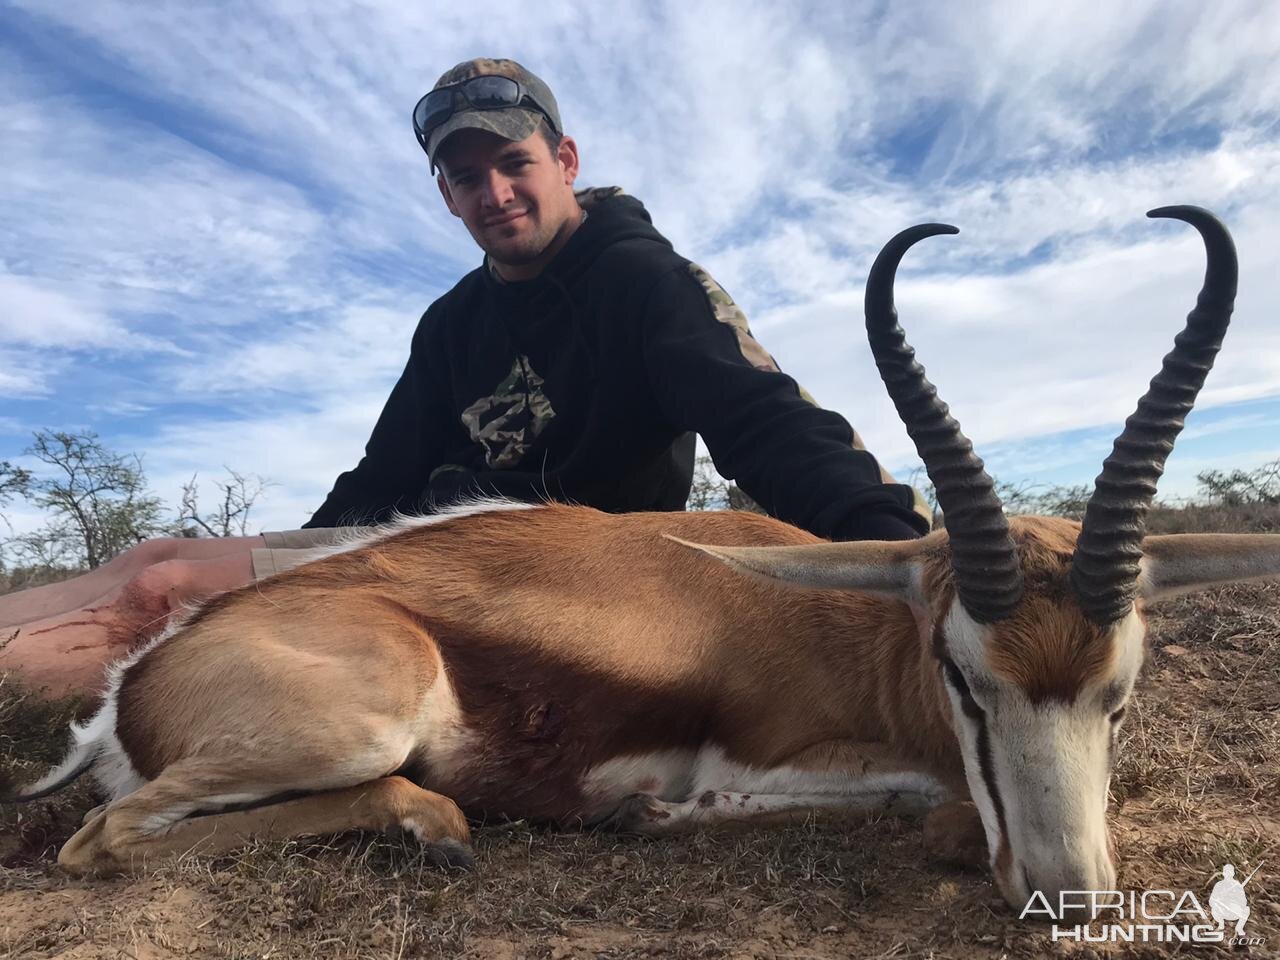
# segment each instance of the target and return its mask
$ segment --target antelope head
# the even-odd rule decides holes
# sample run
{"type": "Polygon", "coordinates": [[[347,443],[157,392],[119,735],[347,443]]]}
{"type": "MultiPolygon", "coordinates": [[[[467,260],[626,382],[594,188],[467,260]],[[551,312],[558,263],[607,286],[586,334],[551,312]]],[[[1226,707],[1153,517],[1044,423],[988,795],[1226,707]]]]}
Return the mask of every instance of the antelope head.
{"type": "Polygon", "coordinates": [[[1280,575],[1280,535],[1200,535],[1144,536],[1145,517],[1167,456],[1218,351],[1230,317],[1237,283],[1235,249],[1226,228],[1206,210],[1171,206],[1148,214],[1184,220],[1198,229],[1206,243],[1209,269],[1188,323],[1104,462],[1082,524],[1051,518],[1006,518],[992,481],[907,344],[893,304],[893,278],[904,252],[920,238],[959,231],[940,223],[916,226],[890,240],[873,265],[866,291],[867,329],[879,371],[935,486],[947,528],[919,541],[899,543],[843,543],[781,548],[701,548],[744,572],[800,586],[864,591],[909,603],[945,696],[971,794],[983,820],[994,876],[1008,902],[1020,909],[1036,889],[1056,904],[1059,890],[1113,889],[1116,875],[1105,813],[1117,734],[1145,653],[1144,602],[1231,581],[1280,575]]]}

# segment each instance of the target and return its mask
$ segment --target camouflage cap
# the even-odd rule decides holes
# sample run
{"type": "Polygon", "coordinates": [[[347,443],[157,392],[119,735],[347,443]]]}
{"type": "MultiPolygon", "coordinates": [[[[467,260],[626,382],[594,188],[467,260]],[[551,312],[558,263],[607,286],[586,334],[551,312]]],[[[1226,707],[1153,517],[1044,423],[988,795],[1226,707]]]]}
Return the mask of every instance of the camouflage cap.
{"type": "MultiPolygon", "coordinates": [[[[477,129],[489,131],[511,141],[524,140],[535,132],[543,115],[539,110],[526,107],[514,107],[502,109],[477,109],[464,104],[451,117],[430,132],[424,146],[434,170],[439,147],[452,134],[463,129],[477,129]]],[[[543,108],[557,133],[563,131],[555,98],[550,89],[542,80],[513,60],[478,58],[460,63],[441,76],[432,89],[436,90],[480,76],[506,76],[520,83],[529,96],[543,108]]]]}

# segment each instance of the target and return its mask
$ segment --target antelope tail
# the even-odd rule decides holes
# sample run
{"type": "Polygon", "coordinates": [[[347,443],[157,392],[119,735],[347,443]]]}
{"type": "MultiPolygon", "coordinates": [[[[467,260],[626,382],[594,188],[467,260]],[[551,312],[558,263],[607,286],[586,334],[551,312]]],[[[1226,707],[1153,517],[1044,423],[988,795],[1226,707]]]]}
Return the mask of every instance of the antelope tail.
{"type": "Polygon", "coordinates": [[[74,743],[70,751],[60,764],[37,781],[24,785],[18,785],[11,777],[0,774],[0,803],[26,802],[42,798],[56,792],[71,783],[91,768],[99,755],[99,744],[96,738],[84,739],[78,727],[72,725],[74,743]]]}

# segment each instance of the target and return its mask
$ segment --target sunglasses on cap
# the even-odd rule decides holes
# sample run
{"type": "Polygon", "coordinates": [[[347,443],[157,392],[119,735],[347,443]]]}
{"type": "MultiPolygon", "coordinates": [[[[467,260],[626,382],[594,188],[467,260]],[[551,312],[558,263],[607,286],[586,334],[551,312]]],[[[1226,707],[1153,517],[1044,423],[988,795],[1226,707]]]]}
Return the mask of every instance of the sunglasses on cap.
{"type": "Polygon", "coordinates": [[[562,133],[550,113],[523,84],[509,77],[498,75],[482,75],[432,90],[420,99],[413,110],[414,131],[425,150],[430,132],[461,110],[492,110],[526,106],[531,106],[545,117],[556,134],[562,133]]]}

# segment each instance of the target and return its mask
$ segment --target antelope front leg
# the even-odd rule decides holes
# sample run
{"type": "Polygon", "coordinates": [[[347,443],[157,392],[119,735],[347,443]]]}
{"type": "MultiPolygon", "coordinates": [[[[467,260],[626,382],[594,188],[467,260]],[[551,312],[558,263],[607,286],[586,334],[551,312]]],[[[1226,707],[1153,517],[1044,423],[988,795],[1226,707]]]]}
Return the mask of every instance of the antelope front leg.
{"type": "Polygon", "coordinates": [[[930,808],[930,801],[920,795],[893,790],[879,790],[856,794],[816,793],[806,794],[758,794],[706,791],[696,798],[680,802],[667,802],[646,794],[638,794],[627,798],[610,821],[618,830],[652,836],[665,836],[710,827],[736,825],[745,827],[766,826],[803,822],[816,814],[834,812],[847,817],[875,813],[893,816],[921,814],[930,808]]]}
{"type": "Polygon", "coordinates": [[[722,824],[768,825],[802,821],[815,813],[834,813],[848,817],[876,813],[887,815],[918,815],[955,796],[955,785],[912,762],[901,759],[882,744],[830,741],[813,745],[770,768],[747,767],[730,762],[718,749],[699,758],[694,778],[695,790],[686,800],[671,802],[641,793],[626,799],[610,821],[621,830],[652,835],[662,835],[722,824]]]}

